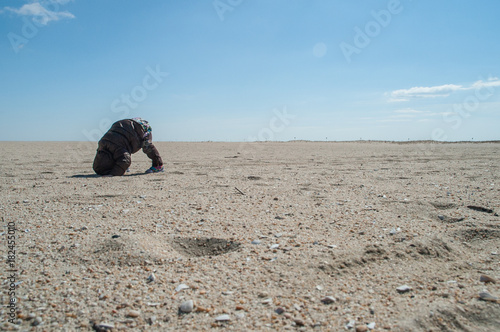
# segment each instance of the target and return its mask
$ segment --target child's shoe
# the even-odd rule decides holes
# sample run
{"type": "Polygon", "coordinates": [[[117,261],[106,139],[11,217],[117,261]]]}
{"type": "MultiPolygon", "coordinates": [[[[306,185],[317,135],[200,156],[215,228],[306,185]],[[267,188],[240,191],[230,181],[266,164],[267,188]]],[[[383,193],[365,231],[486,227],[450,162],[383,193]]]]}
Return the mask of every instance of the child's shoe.
{"type": "Polygon", "coordinates": [[[152,167],[147,170],[146,173],[154,173],[163,172],[164,170],[163,166],[158,166],[156,167],[152,167]]]}

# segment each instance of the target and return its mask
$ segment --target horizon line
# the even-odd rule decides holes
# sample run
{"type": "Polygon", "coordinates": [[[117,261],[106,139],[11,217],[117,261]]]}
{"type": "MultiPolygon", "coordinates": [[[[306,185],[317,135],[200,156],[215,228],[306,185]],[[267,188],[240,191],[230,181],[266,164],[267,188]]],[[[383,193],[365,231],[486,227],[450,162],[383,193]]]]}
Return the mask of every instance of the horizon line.
{"type": "MultiPolygon", "coordinates": [[[[237,141],[201,140],[185,141],[181,140],[177,141],[173,140],[161,140],[155,141],[152,143],[293,143],[297,142],[314,143],[437,143],[441,144],[466,143],[500,143],[500,140],[469,140],[449,141],[427,140],[308,140],[297,139],[293,140],[284,140],[250,141],[237,141]]],[[[67,140],[66,140],[0,140],[0,143],[98,143],[98,141],[67,140]]]]}

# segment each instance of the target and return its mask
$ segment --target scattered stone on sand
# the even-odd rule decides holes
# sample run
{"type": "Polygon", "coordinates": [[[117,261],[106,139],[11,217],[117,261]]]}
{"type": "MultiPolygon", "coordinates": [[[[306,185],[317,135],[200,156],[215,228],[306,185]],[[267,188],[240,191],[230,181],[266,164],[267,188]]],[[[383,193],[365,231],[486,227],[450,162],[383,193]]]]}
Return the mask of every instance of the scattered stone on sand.
{"type": "Polygon", "coordinates": [[[253,240],[251,243],[255,245],[257,245],[261,244],[261,241],[257,239],[258,240],[253,240]]]}
{"type": "Polygon", "coordinates": [[[412,289],[413,288],[407,285],[403,285],[398,287],[397,288],[396,290],[400,293],[406,293],[411,291],[412,289]]]}
{"type": "Polygon", "coordinates": [[[345,328],[345,329],[349,330],[354,328],[356,323],[355,320],[350,320],[346,323],[345,328]]]}
{"type": "Polygon", "coordinates": [[[157,317],[153,315],[154,316],[150,316],[147,321],[148,321],[149,326],[150,325],[154,325],[156,323],[157,319],[157,317]]]}
{"type": "Polygon", "coordinates": [[[365,325],[359,325],[358,327],[357,325],[355,331],[358,332],[366,332],[370,329],[365,325]]]}
{"type": "Polygon", "coordinates": [[[264,304],[268,305],[272,303],[273,299],[271,298],[266,298],[268,299],[264,299],[264,300],[260,302],[263,304],[264,304]]]}
{"type": "Polygon", "coordinates": [[[493,278],[489,276],[485,275],[481,275],[480,278],[480,282],[487,283],[491,283],[495,284],[496,282],[497,281],[493,278]]]}
{"type": "Polygon", "coordinates": [[[155,281],[156,279],[156,277],[154,273],[152,273],[149,277],[148,275],[147,282],[150,283],[151,283],[155,281]]]}
{"type": "Polygon", "coordinates": [[[179,310],[183,313],[188,313],[192,312],[194,308],[194,304],[193,300],[187,300],[189,301],[185,301],[180,305],[179,310]]]}
{"type": "Polygon", "coordinates": [[[275,309],[275,312],[279,315],[283,314],[284,312],[285,314],[285,309],[281,307],[279,307],[275,309]]]}
{"type": "Polygon", "coordinates": [[[228,314],[225,314],[218,316],[214,319],[217,321],[221,322],[225,321],[229,321],[230,320],[230,316],[228,314]]]}
{"type": "Polygon", "coordinates": [[[259,299],[260,298],[267,298],[269,295],[269,293],[265,291],[261,292],[258,294],[259,299]]]}
{"type": "Polygon", "coordinates": [[[136,310],[129,310],[126,315],[126,317],[132,318],[136,318],[140,316],[140,311],[136,310]]]}
{"type": "Polygon", "coordinates": [[[322,301],[321,302],[325,304],[331,304],[336,302],[336,299],[334,297],[330,296],[326,296],[320,300],[322,301]]]}
{"type": "Polygon", "coordinates": [[[35,318],[32,323],[32,326],[38,326],[42,324],[43,323],[43,319],[42,318],[38,316],[38,317],[35,318]]]}
{"type": "Polygon", "coordinates": [[[183,290],[191,288],[188,285],[184,284],[180,284],[175,288],[175,292],[181,292],[183,290]]]}
{"type": "Polygon", "coordinates": [[[98,332],[102,332],[109,331],[113,330],[115,327],[116,326],[112,323],[106,322],[101,322],[103,323],[95,324],[93,325],[93,329],[98,332]]]}
{"type": "Polygon", "coordinates": [[[487,292],[482,292],[480,293],[479,294],[479,299],[484,301],[491,302],[499,303],[499,298],[494,296],[487,292]]]}

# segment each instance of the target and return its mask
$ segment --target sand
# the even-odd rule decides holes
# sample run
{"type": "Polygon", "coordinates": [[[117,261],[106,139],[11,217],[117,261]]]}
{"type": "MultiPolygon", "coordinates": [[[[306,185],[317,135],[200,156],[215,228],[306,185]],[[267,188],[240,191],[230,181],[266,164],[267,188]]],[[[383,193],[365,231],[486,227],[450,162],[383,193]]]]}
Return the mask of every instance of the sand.
{"type": "Polygon", "coordinates": [[[458,143],[454,144],[365,142],[213,143],[156,143],[167,167],[163,174],[142,174],[151,164],[142,152],[133,155],[130,172],[122,177],[96,177],[91,168],[97,143],[0,142],[1,231],[2,301],[0,324],[3,329],[88,331],[92,330],[193,331],[219,330],[252,331],[279,330],[360,331],[499,331],[500,327],[500,304],[494,298],[500,296],[500,169],[500,143],[458,143]],[[10,276],[15,284],[15,324],[9,323],[10,276]],[[7,258],[9,226],[15,223],[15,257],[7,258]],[[486,292],[492,296],[484,301],[478,295],[486,292]]]}

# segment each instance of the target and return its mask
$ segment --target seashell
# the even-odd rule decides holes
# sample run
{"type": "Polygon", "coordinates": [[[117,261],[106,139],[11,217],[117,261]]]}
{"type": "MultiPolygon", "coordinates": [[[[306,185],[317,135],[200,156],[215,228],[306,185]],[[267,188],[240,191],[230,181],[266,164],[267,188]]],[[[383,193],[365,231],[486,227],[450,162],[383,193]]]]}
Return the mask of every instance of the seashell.
{"type": "Polygon", "coordinates": [[[480,282],[489,283],[494,283],[495,285],[496,281],[496,280],[491,277],[490,277],[486,275],[481,275],[480,278],[480,282]]]}
{"type": "Polygon", "coordinates": [[[179,292],[185,289],[189,289],[190,287],[184,284],[182,284],[178,285],[175,289],[175,292],[179,292]]]}
{"type": "Polygon", "coordinates": [[[401,286],[396,289],[399,293],[406,293],[412,290],[412,287],[405,285],[401,286]]]}
{"type": "Polygon", "coordinates": [[[230,320],[230,316],[226,314],[222,314],[224,315],[221,315],[215,318],[216,321],[228,321],[230,320]]]}
{"type": "Polygon", "coordinates": [[[499,303],[499,301],[498,297],[496,297],[487,292],[483,292],[479,293],[479,299],[484,301],[493,302],[499,303]]]}
{"type": "Polygon", "coordinates": [[[331,304],[337,301],[336,300],[334,297],[330,296],[325,296],[322,300],[321,298],[321,302],[325,304],[331,304]]]}
{"type": "Polygon", "coordinates": [[[194,306],[194,302],[191,300],[189,300],[184,302],[180,305],[179,310],[183,313],[189,313],[193,311],[194,306]]]}

